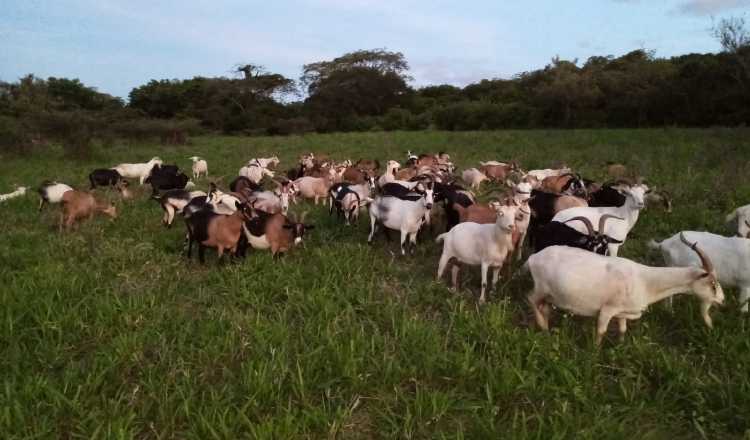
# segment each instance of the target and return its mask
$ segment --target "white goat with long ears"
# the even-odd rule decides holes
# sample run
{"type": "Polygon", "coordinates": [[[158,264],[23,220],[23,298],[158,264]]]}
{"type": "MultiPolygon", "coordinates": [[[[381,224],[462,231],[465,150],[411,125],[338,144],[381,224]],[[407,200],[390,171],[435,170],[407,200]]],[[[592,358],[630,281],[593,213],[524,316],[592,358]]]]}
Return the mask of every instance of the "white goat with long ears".
{"type": "MultiPolygon", "coordinates": [[[[627,199],[622,207],[576,207],[562,210],[553,217],[552,221],[563,223],[575,217],[584,217],[589,219],[592,224],[598,224],[602,215],[609,214],[624,219],[624,221],[606,222],[606,231],[597,231],[623,243],[637,221],[641,210],[645,207],[644,197],[648,190],[647,185],[639,184],[631,187],[623,186],[616,187],[627,199]]],[[[572,222],[567,225],[584,234],[588,233],[585,225],[581,222],[572,222]]],[[[610,243],[608,255],[616,257],[621,243],[610,243]]]]}
{"type": "Polygon", "coordinates": [[[156,165],[162,165],[163,161],[158,157],[154,157],[146,163],[125,163],[119,164],[112,168],[118,172],[123,178],[138,178],[141,185],[143,184],[145,179],[150,175],[152,168],[156,165]]]}
{"type": "Polygon", "coordinates": [[[391,182],[395,181],[395,173],[400,169],[400,165],[397,161],[389,160],[386,164],[386,170],[384,174],[380,176],[377,182],[379,187],[391,182]]]}
{"type": "Polygon", "coordinates": [[[0,197],[0,202],[3,202],[7,200],[25,195],[27,188],[24,186],[18,186],[13,192],[5,194],[1,194],[0,197]]]}
{"type": "Polygon", "coordinates": [[[621,340],[627,329],[627,320],[639,319],[649,305],[677,294],[691,292],[701,300],[701,313],[706,325],[712,327],[709,309],[714,304],[723,304],[724,294],[710,259],[695,243],[691,244],[683,237],[682,242],[696,253],[702,262],[702,267],[668,268],[647,266],[619,257],[607,257],[584,250],[565,246],[551,246],[529,257],[527,264],[534,281],[534,288],[528,295],[527,300],[532,309],[539,327],[544,330],[549,330],[550,304],[582,316],[598,316],[596,344],[600,344],[612,318],[617,318],[621,340]]]}
{"type": "MultiPolygon", "coordinates": [[[[440,280],[448,263],[454,258],[461,263],[481,266],[481,273],[482,277],[479,303],[484,304],[486,300],[487,277],[489,268],[493,268],[492,285],[493,289],[499,278],[500,271],[513,250],[512,235],[515,228],[518,207],[514,206],[495,205],[497,212],[496,222],[492,224],[481,224],[470,222],[461,223],[452,228],[449,232],[439,235],[435,241],[444,242],[442,254],[438,266],[437,279],[440,280]]],[[[457,289],[459,266],[454,263],[452,267],[452,279],[453,289],[457,289]]]]}
{"type": "Polygon", "coordinates": [[[718,279],[722,285],[734,287],[740,289],[739,300],[742,312],[748,312],[748,300],[750,300],[750,252],[750,239],[735,237],[725,237],[707,232],[683,231],[661,242],[651,241],[649,247],[660,250],[667,266],[679,267],[694,266],[700,267],[702,261],[693,253],[688,251],[682,244],[680,237],[683,236],[691,242],[699,242],[702,250],[715,264],[718,279]]]}
{"type": "Polygon", "coordinates": [[[408,237],[412,246],[412,253],[416,245],[416,236],[425,218],[425,214],[433,207],[433,183],[426,183],[424,193],[414,193],[412,197],[399,198],[391,196],[378,196],[370,205],[369,210],[371,227],[367,242],[371,244],[378,225],[382,225],[383,227],[400,231],[400,247],[402,256],[406,254],[405,243],[408,237]]]}
{"type": "Polygon", "coordinates": [[[192,169],[193,173],[193,178],[196,179],[202,176],[207,177],[208,175],[208,170],[207,161],[197,156],[193,156],[189,158],[193,161],[192,169]]]}

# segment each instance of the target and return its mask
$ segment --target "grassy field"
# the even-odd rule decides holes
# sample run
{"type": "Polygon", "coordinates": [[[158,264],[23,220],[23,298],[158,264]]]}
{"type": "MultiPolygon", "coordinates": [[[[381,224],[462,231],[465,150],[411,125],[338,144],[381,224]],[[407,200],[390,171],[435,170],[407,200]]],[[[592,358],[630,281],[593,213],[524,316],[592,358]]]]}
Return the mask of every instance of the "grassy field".
{"type": "MultiPolygon", "coordinates": [[[[316,226],[304,247],[274,262],[269,253],[252,253],[242,262],[218,267],[213,252],[204,267],[182,256],[182,223],[169,230],[160,225],[162,211],[143,191],[135,200],[117,203],[122,215],[115,221],[99,217],[69,234],[57,234],[58,206],[37,214],[35,193],[0,205],[0,372],[0,438],[14,438],[571,438],[750,438],[750,319],[736,308],[736,290],[727,288],[728,305],[713,311],[715,328],[709,331],[701,321],[695,298],[679,297],[672,311],[658,304],[631,325],[624,344],[613,333],[598,350],[593,343],[593,320],[557,314],[550,334],[529,327],[530,317],[523,299],[531,280],[521,275],[503,281],[486,306],[478,308],[479,268],[464,271],[463,294],[455,295],[434,279],[440,248],[430,239],[420,241],[416,256],[399,258],[397,244],[380,240],[368,247],[365,220],[355,228],[340,227],[324,208],[303,204],[316,226]]],[[[1,157],[0,192],[10,192],[14,183],[36,186],[46,178],[84,187],[90,169],[158,156],[187,168],[193,153],[207,158],[211,175],[232,178],[246,159],[278,153],[286,170],[301,152],[321,151],[338,158],[404,159],[407,150],[422,152],[448,151],[460,167],[475,166],[478,160],[517,160],[526,168],[541,167],[562,159],[588,177],[603,179],[606,160],[622,161],[674,195],[674,213],[646,210],[620,254],[648,264],[662,264],[659,256],[646,248],[647,241],[687,229],[732,233],[722,220],[731,209],[750,202],[750,130],[644,130],[373,133],[264,138],[215,137],[195,138],[190,146],[120,145],[100,151],[89,161],[68,161],[57,151],[28,158],[1,157]]]]}

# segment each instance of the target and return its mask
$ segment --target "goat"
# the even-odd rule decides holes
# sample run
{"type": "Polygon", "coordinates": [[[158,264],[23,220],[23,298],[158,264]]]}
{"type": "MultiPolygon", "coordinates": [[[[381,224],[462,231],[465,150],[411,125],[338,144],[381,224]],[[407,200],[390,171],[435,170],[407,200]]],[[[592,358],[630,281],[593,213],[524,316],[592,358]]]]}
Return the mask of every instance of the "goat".
{"type": "Polygon", "coordinates": [[[303,213],[298,222],[293,218],[291,219],[280,213],[272,214],[262,213],[258,213],[258,216],[248,220],[243,225],[243,230],[250,246],[255,249],[270,249],[274,257],[289,250],[294,246],[302,243],[305,232],[314,228],[314,225],[304,223],[306,213],[303,213]]]}
{"type": "Polygon", "coordinates": [[[247,178],[255,184],[259,184],[263,177],[267,175],[270,179],[274,177],[274,172],[266,168],[261,166],[256,163],[248,163],[248,165],[242,167],[239,171],[239,175],[247,178]]]}
{"type": "Polygon", "coordinates": [[[543,169],[531,170],[526,173],[525,176],[530,176],[542,183],[545,178],[553,176],[558,176],[566,174],[569,174],[573,171],[569,168],[565,167],[564,168],[554,169],[543,169]]]}
{"type": "Polygon", "coordinates": [[[192,166],[193,178],[196,179],[202,176],[207,177],[208,175],[208,170],[207,161],[197,156],[193,156],[189,158],[193,162],[192,166]]]}
{"type": "Polygon", "coordinates": [[[281,195],[279,195],[271,191],[258,191],[251,193],[248,201],[255,210],[270,214],[283,213],[285,216],[289,208],[289,192],[286,190],[282,190],[281,195]]]}
{"type": "Polygon", "coordinates": [[[505,182],[511,172],[515,170],[515,164],[511,164],[496,162],[480,162],[480,166],[478,170],[488,178],[489,180],[497,182],[505,182]]]}
{"type": "MultiPolygon", "coordinates": [[[[325,198],[328,194],[328,190],[331,186],[333,182],[333,173],[331,173],[325,177],[312,177],[308,176],[302,177],[294,181],[294,184],[299,190],[300,195],[304,198],[310,198],[314,199],[316,206],[320,198],[325,198]]],[[[334,172],[332,168],[330,171],[334,172]]]]}
{"type": "Polygon", "coordinates": [[[589,219],[585,217],[575,217],[570,219],[563,223],[553,221],[541,227],[537,233],[534,245],[535,252],[539,252],[548,247],[552,246],[561,245],[579,248],[605,256],[609,244],[614,243],[620,243],[622,242],[599,232],[604,230],[607,219],[612,218],[619,220],[624,219],[609,214],[605,214],[600,217],[598,228],[595,230],[589,219]],[[584,234],[566,224],[573,221],[582,221],[587,228],[588,234],[584,234]]]}
{"type": "Polygon", "coordinates": [[[89,175],[90,189],[94,189],[98,186],[108,186],[113,187],[123,179],[119,172],[113,169],[94,169],[89,175]]]}
{"type": "Polygon", "coordinates": [[[156,165],[162,165],[163,161],[158,157],[154,157],[146,163],[125,163],[119,164],[112,168],[118,172],[123,178],[138,178],[141,185],[143,185],[145,180],[151,172],[152,168],[156,165]]]}
{"type": "Polygon", "coordinates": [[[230,191],[235,192],[240,192],[246,189],[252,191],[258,191],[263,190],[261,186],[244,176],[238,176],[229,184],[230,191]]]}
{"type": "MultiPolygon", "coordinates": [[[[579,207],[566,209],[557,213],[552,220],[562,223],[574,217],[586,217],[593,223],[598,222],[602,215],[609,214],[623,218],[625,221],[611,222],[607,223],[605,230],[599,232],[622,242],[626,240],[628,234],[636,224],[640,211],[645,207],[644,197],[649,188],[645,185],[639,184],[628,188],[623,186],[618,188],[626,197],[626,203],[621,207],[579,207]]],[[[616,256],[621,243],[609,243],[609,255],[616,256]]],[[[581,232],[586,234],[585,225],[576,223],[573,227],[581,232]]]]}
{"type": "Polygon", "coordinates": [[[699,242],[702,249],[711,260],[716,263],[716,271],[719,282],[723,285],[739,288],[739,301],[742,312],[748,312],[748,300],[750,300],[750,274],[748,270],[750,263],[750,239],[738,237],[726,237],[707,232],[684,231],[674,235],[660,243],[653,240],[649,243],[649,247],[660,250],[666,264],[673,267],[699,266],[700,261],[681,244],[683,237],[692,242],[699,242]]]}
{"type": "Polygon", "coordinates": [[[280,161],[277,156],[273,156],[266,158],[254,158],[249,160],[247,164],[250,166],[256,165],[262,168],[274,168],[280,164],[280,161]]]}
{"type": "Polygon", "coordinates": [[[626,200],[626,196],[623,194],[616,188],[614,183],[606,183],[596,191],[589,193],[588,202],[588,206],[593,207],[618,207],[623,206],[626,200]]]}
{"type": "Polygon", "coordinates": [[[586,186],[580,175],[570,173],[557,176],[550,176],[542,180],[540,189],[544,191],[559,194],[563,194],[575,196],[583,198],[587,198],[586,186]]]}
{"type": "Polygon", "coordinates": [[[370,232],[368,238],[368,243],[372,243],[373,237],[379,225],[392,229],[399,230],[401,234],[400,243],[401,254],[405,255],[405,242],[409,237],[413,252],[416,242],[416,236],[424,220],[426,214],[433,206],[433,183],[426,184],[423,193],[415,193],[410,197],[401,198],[390,196],[378,196],[369,206],[370,222],[370,232]]]}
{"type": "MultiPolygon", "coordinates": [[[[487,276],[489,268],[493,268],[492,288],[494,288],[498,280],[500,270],[505,263],[512,250],[512,233],[515,228],[515,221],[517,210],[517,206],[497,206],[496,221],[492,224],[481,224],[468,222],[457,225],[449,231],[438,236],[435,241],[444,243],[441,257],[438,266],[437,276],[438,282],[442,277],[445,269],[453,257],[462,263],[472,265],[480,265],[482,279],[479,303],[484,304],[486,300],[487,276]]],[[[453,290],[458,288],[458,278],[459,266],[453,262],[452,273],[453,290]]]]}
{"type": "Polygon", "coordinates": [[[646,193],[644,201],[647,207],[656,206],[661,206],[667,214],[672,212],[672,198],[670,194],[666,191],[662,190],[653,190],[646,193]]]}
{"type": "MultiPolygon", "coordinates": [[[[588,206],[586,201],[577,197],[566,195],[554,194],[532,189],[530,196],[531,196],[529,204],[531,210],[532,216],[530,220],[528,231],[529,241],[533,246],[536,234],[540,227],[549,223],[558,212],[574,207],[584,207],[588,206]]],[[[531,185],[526,182],[522,182],[523,185],[531,185]]]]}
{"type": "Polygon", "coordinates": [[[176,213],[181,214],[186,206],[194,199],[198,197],[204,197],[205,200],[206,193],[202,191],[197,191],[189,192],[183,189],[173,189],[165,192],[158,199],[161,207],[164,211],[162,222],[166,227],[171,227],[176,213]]]}
{"type": "Polygon", "coordinates": [[[526,264],[533,278],[534,286],[527,296],[527,300],[534,314],[538,326],[545,331],[549,329],[550,304],[582,316],[598,316],[596,343],[600,344],[612,318],[618,319],[620,339],[624,338],[628,320],[638,319],[649,305],[679,293],[692,292],[702,301],[701,312],[707,327],[713,327],[709,311],[712,304],[723,304],[724,295],[710,259],[695,243],[691,244],[683,238],[683,242],[697,254],[703,263],[701,268],[672,268],[650,267],[620,257],[608,257],[568,246],[552,246],[530,256],[526,264]]]}
{"type": "Polygon", "coordinates": [[[64,194],[74,189],[70,186],[62,183],[51,181],[44,181],[38,189],[37,191],[40,196],[40,202],[38,211],[41,211],[45,203],[56,204],[61,202],[64,194]]]}
{"type": "Polygon", "coordinates": [[[116,209],[113,205],[96,200],[91,193],[74,190],[63,192],[62,199],[62,209],[59,226],[59,230],[62,231],[64,226],[66,230],[69,230],[77,220],[85,218],[91,219],[96,212],[101,212],[113,218],[117,218],[117,213],[116,209]]]}
{"type": "Polygon", "coordinates": [[[201,210],[187,218],[188,228],[188,258],[191,258],[192,243],[198,243],[199,261],[205,263],[204,251],[206,247],[216,248],[219,259],[221,262],[225,251],[229,251],[233,256],[237,256],[237,252],[243,229],[244,222],[250,219],[252,209],[247,204],[236,202],[235,211],[232,215],[221,215],[209,210],[201,210]]]}
{"type": "Polygon", "coordinates": [[[0,197],[0,202],[3,202],[13,198],[20,197],[24,195],[25,195],[27,188],[24,186],[18,186],[13,192],[5,194],[1,194],[0,197]]]}
{"type": "Polygon", "coordinates": [[[395,176],[400,167],[399,163],[393,160],[389,160],[386,164],[386,170],[384,174],[379,177],[377,182],[379,187],[381,187],[386,184],[395,181],[395,176]]]}
{"type": "Polygon", "coordinates": [[[736,230],[736,235],[739,237],[750,238],[750,205],[746,205],[737,208],[728,215],[727,215],[725,220],[729,224],[734,223],[734,227],[736,230]]]}
{"type": "Polygon", "coordinates": [[[471,168],[463,171],[462,176],[463,181],[470,185],[471,189],[478,189],[483,181],[490,180],[488,176],[483,173],[476,168],[471,168]]]}
{"type": "Polygon", "coordinates": [[[369,171],[372,175],[376,174],[380,168],[380,164],[378,160],[360,159],[354,164],[353,168],[363,170],[369,171]]]}
{"type": "Polygon", "coordinates": [[[368,180],[371,176],[370,171],[365,169],[360,169],[353,167],[347,167],[344,171],[341,177],[343,181],[348,182],[354,184],[359,184],[363,183],[368,180]]]}
{"type": "Polygon", "coordinates": [[[189,181],[189,177],[181,172],[173,173],[172,170],[168,169],[155,168],[149,176],[145,179],[145,183],[149,183],[152,187],[152,198],[157,198],[160,191],[175,189],[185,189],[189,181]]]}

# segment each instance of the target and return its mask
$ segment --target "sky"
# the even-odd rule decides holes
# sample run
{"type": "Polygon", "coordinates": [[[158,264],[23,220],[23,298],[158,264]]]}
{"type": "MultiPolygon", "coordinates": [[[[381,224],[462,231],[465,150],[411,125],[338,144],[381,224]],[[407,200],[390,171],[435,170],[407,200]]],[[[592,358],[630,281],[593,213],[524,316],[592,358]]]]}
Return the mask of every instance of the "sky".
{"type": "Polygon", "coordinates": [[[449,83],[460,86],[486,78],[508,78],[515,74],[544,67],[554,56],[582,62],[592,55],[621,55],[639,48],[654,50],[659,57],[719,51],[719,45],[710,34],[711,21],[730,16],[750,16],[750,0],[453,0],[278,0],[274,1],[230,0],[0,0],[0,81],[14,81],[29,72],[44,78],[51,76],[75,78],[106,93],[126,98],[131,89],[154,79],[184,79],[199,76],[230,76],[232,67],[240,63],[261,64],[271,71],[297,80],[303,64],[330,59],[357,49],[383,48],[404,53],[408,61],[414,86],[449,83]]]}

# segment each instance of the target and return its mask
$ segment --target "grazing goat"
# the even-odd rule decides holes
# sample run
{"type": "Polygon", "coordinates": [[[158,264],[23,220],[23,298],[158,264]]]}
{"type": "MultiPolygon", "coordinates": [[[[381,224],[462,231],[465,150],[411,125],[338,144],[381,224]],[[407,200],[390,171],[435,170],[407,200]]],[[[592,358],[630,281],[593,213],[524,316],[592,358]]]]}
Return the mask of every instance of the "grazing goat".
{"type": "Polygon", "coordinates": [[[488,176],[483,173],[476,168],[469,168],[471,169],[464,170],[462,174],[462,180],[468,184],[473,189],[478,189],[483,181],[490,180],[488,176]]]}
{"type": "Polygon", "coordinates": [[[649,267],[620,257],[607,257],[583,250],[566,246],[552,246],[530,256],[526,264],[533,278],[534,286],[526,298],[541,329],[547,330],[551,304],[577,315],[588,316],[598,316],[596,342],[600,344],[612,317],[618,320],[620,336],[622,340],[627,329],[627,320],[637,320],[649,305],[679,293],[693,292],[701,301],[701,310],[704,321],[708,327],[713,327],[709,311],[712,304],[723,304],[724,294],[710,260],[701,249],[683,239],[684,243],[698,255],[703,263],[701,268],[673,268],[649,267]]]}
{"type": "Polygon", "coordinates": [[[207,178],[208,174],[208,170],[207,161],[197,156],[193,156],[189,158],[193,162],[192,166],[193,178],[196,179],[202,176],[207,178]]]}
{"type": "MultiPolygon", "coordinates": [[[[637,222],[640,212],[645,207],[644,197],[649,188],[645,185],[640,184],[630,187],[621,186],[619,189],[626,197],[626,203],[621,207],[579,207],[566,209],[557,213],[552,220],[563,223],[568,220],[575,217],[586,217],[593,223],[598,223],[602,215],[609,214],[625,219],[623,221],[611,222],[607,223],[605,231],[598,231],[621,242],[625,241],[629,232],[630,232],[637,222]]],[[[608,245],[609,255],[616,256],[621,244],[614,242],[608,245]]],[[[582,233],[586,233],[586,226],[581,222],[570,225],[582,233]]]]}
{"type": "MultiPolygon", "coordinates": [[[[401,234],[400,242],[401,254],[406,255],[405,244],[408,237],[412,246],[412,253],[416,245],[416,236],[424,220],[426,214],[433,207],[433,183],[426,183],[423,193],[417,193],[401,198],[390,196],[379,196],[370,205],[369,211],[371,227],[367,242],[371,244],[378,226],[381,225],[385,228],[399,230],[401,234]]],[[[387,231],[384,231],[388,239],[387,231]]]]}
{"type": "Polygon", "coordinates": [[[95,212],[101,212],[113,218],[117,217],[116,209],[113,205],[96,200],[91,193],[74,190],[63,192],[62,199],[62,211],[58,230],[62,231],[64,226],[66,230],[69,230],[77,220],[86,218],[90,219],[94,217],[95,212]]]}
{"type": "MultiPolygon", "coordinates": [[[[481,290],[479,303],[484,304],[486,300],[487,274],[490,266],[493,270],[492,285],[493,289],[498,281],[500,271],[513,249],[512,240],[512,233],[515,228],[517,206],[501,206],[497,207],[495,224],[479,224],[471,222],[458,224],[448,232],[442,234],[437,237],[436,242],[444,242],[442,254],[438,266],[437,279],[440,280],[449,262],[454,258],[461,263],[481,266],[481,290]]],[[[452,273],[453,290],[458,288],[458,278],[459,266],[453,262],[452,273]]]]}
{"type": "Polygon", "coordinates": [[[27,188],[24,186],[18,186],[13,192],[5,194],[1,194],[0,197],[0,202],[3,202],[13,198],[20,197],[24,195],[25,195],[27,188]]]}
{"type": "Polygon", "coordinates": [[[748,312],[748,300],[750,300],[750,273],[748,269],[750,265],[750,239],[737,237],[726,237],[706,232],[683,231],[661,242],[651,241],[648,246],[661,252],[666,264],[675,267],[700,266],[701,261],[681,244],[683,237],[691,242],[698,242],[705,253],[716,265],[717,278],[722,285],[739,288],[739,301],[742,312],[748,312]]]}
{"type": "Polygon", "coordinates": [[[621,220],[623,219],[612,215],[606,214],[600,217],[598,228],[596,231],[587,217],[575,217],[570,219],[563,223],[553,221],[543,226],[539,229],[535,238],[534,248],[535,252],[539,252],[548,247],[559,245],[574,247],[590,251],[601,255],[605,255],[609,244],[621,242],[599,232],[604,230],[607,219],[611,218],[621,220]],[[584,234],[566,224],[573,221],[582,221],[588,230],[588,234],[584,234]]]}
{"type": "Polygon", "coordinates": [[[194,199],[198,197],[204,197],[205,200],[206,193],[202,191],[197,191],[189,192],[183,189],[174,189],[164,192],[158,199],[161,207],[164,211],[162,222],[166,227],[171,227],[176,213],[181,215],[186,206],[194,199]]]}
{"type": "Polygon", "coordinates": [[[73,191],[73,188],[68,185],[62,183],[50,181],[44,181],[38,189],[37,191],[40,196],[40,202],[38,210],[41,211],[45,203],[56,204],[61,202],[64,194],[69,191],[73,191]]]}
{"type": "Polygon", "coordinates": [[[118,172],[123,178],[138,178],[141,185],[143,185],[145,180],[151,172],[152,168],[156,165],[162,165],[163,161],[158,157],[154,157],[146,163],[123,163],[111,168],[118,172]]]}
{"type": "Polygon", "coordinates": [[[304,223],[306,213],[303,213],[298,221],[279,213],[274,214],[258,213],[258,216],[250,219],[243,224],[243,230],[249,244],[252,248],[261,250],[270,249],[274,258],[280,254],[288,251],[293,247],[303,242],[305,232],[314,228],[314,225],[304,223]]]}
{"type": "Polygon", "coordinates": [[[737,208],[728,215],[726,217],[726,222],[732,225],[736,230],[737,237],[750,238],[750,205],[746,205],[737,208]]]}
{"type": "Polygon", "coordinates": [[[230,215],[221,215],[209,210],[201,210],[187,218],[188,228],[188,258],[191,258],[192,242],[198,243],[199,261],[205,263],[204,251],[206,247],[216,248],[218,256],[221,262],[225,251],[229,251],[233,256],[237,256],[237,252],[243,229],[243,224],[251,218],[252,210],[247,204],[237,202],[234,213],[230,215]]]}

